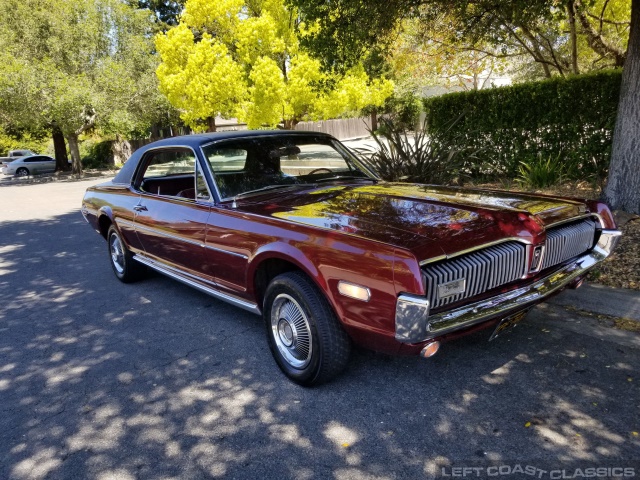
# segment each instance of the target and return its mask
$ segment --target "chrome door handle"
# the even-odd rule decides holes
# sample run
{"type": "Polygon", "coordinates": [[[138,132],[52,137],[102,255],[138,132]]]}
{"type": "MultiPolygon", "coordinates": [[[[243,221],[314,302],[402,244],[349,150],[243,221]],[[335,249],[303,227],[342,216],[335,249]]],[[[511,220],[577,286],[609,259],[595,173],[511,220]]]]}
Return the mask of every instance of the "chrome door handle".
{"type": "Polygon", "coordinates": [[[148,210],[146,206],[142,205],[137,205],[133,207],[133,211],[134,210],[138,212],[142,211],[146,211],[148,210]]]}

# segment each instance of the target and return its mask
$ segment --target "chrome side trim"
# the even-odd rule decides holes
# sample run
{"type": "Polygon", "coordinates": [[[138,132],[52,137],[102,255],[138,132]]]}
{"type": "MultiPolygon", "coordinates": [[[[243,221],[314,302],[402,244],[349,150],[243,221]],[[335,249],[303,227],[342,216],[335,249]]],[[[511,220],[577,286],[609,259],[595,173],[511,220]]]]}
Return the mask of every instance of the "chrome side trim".
{"type": "Polygon", "coordinates": [[[136,225],[132,222],[125,220],[122,219],[118,217],[117,216],[114,220],[116,224],[116,225],[121,226],[119,225],[130,227],[135,229],[136,227],[136,225]]]}
{"type": "Polygon", "coordinates": [[[227,250],[222,249],[208,245],[189,239],[181,237],[165,232],[161,230],[145,226],[143,226],[126,221],[120,221],[120,223],[125,224],[129,226],[133,226],[137,229],[157,234],[164,237],[183,242],[196,246],[214,251],[223,253],[239,257],[244,259],[248,259],[247,255],[227,250]]]}
{"type": "MultiPolygon", "coordinates": [[[[621,232],[617,230],[603,230],[596,246],[591,250],[553,273],[526,286],[481,301],[428,317],[425,316],[418,318],[410,311],[411,315],[405,315],[396,308],[396,339],[405,343],[417,343],[428,340],[496,318],[505,317],[510,314],[539,302],[567,286],[610,255],[618,242],[621,232]],[[412,319],[413,324],[408,324],[407,318],[412,319]]],[[[399,305],[403,296],[398,301],[399,305]]]]}
{"type": "Polygon", "coordinates": [[[248,255],[231,251],[208,245],[203,245],[206,249],[210,250],[227,254],[245,259],[248,259],[248,255]]]}
{"type": "Polygon", "coordinates": [[[198,280],[187,278],[183,272],[163,265],[146,257],[139,255],[134,255],[133,259],[169,277],[214,297],[218,299],[234,305],[252,313],[260,315],[261,312],[257,304],[245,300],[239,299],[228,294],[218,291],[203,284],[198,280]]]}
{"type": "Polygon", "coordinates": [[[200,242],[185,238],[174,235],[161,230],[137,224],[135,224],[136,230],[141,230],[149,232],[154,233],[163,237],[179,241],[196,246],[203,247],[204,245],[200,242]]]}

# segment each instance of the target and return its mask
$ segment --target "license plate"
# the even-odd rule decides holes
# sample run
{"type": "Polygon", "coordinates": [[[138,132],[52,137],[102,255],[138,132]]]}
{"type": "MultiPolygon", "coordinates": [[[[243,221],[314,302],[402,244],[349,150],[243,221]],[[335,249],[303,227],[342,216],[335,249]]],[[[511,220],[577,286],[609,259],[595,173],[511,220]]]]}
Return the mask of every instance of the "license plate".
{"type": "Polygon", "coordinates": [[[526,309],[515,314],[509,316],[503,319],[498,325],[491,336],[489,340],[490,341],[496,338],[500,335],[516,326],[528,313],[530,309],[526,309]]]}

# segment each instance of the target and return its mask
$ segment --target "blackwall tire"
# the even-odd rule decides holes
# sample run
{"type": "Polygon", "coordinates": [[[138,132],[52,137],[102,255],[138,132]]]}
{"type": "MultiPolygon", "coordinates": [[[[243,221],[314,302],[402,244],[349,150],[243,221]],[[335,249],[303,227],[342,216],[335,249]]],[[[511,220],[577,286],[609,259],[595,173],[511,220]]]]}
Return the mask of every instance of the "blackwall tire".
{"type": "Polygon", "coordinates": [[[144,271],[144,266],[133,259],[133,255],[128,250],[119,233],[113,225],[108,229],[107,237],[108,249],[111,266],[117,278],[124,283],[128,283],[136,281],[142,278],[144,271]]]}
{"type": "Polygon", "coordinates": [[[348,362],[351,346],[350,340],[325,297],[306,275],[300,272],[287,272],[274,278],[269,285],[264,298],[263,315],[270,349],[280,369],[294,382],[304,386],[318,385],[334,378],[344,369],[348,362]]]}

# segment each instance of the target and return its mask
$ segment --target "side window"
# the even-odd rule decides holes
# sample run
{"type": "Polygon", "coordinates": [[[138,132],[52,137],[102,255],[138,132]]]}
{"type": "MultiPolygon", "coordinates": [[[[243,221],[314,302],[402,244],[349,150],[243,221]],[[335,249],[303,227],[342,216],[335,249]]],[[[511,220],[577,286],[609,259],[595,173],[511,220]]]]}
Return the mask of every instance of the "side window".
{"type": "Polygon", "coordinates": [[[248,153],[245,149],[229,147],[223,147],[221,148],[212,149],[207,151],[207,158],[214,173],[225,172],[238,172],[244,170],[248,153]]]}
{"type": "Polygon", "coordinates": [[[211,196],[207,184],[202,171],[199,164],[196,161],[196,186],[195,190],[196,195],[196,199],[202,201],[211,201],[211,196]]]}
{"type": "Polygon", "coordinates": [[[192,149],[174,148],[154,150],[148,153],[143,160],[143,169],[139,177],[139,187],[142,191],[156,195],[183,198],[195,200],[196,196],[196,159],[192,149]]]}
{"type": "Polygon", "coordinates": [[[157,178],[188,174],[194,175],[195,163],[195,156],[191,150],[181,149],[173,149],[169,150],[158,150],[150,152],[150,159],[146,164],[146,168],[143,174],[143,180],[150,178],[157,178]]]}

